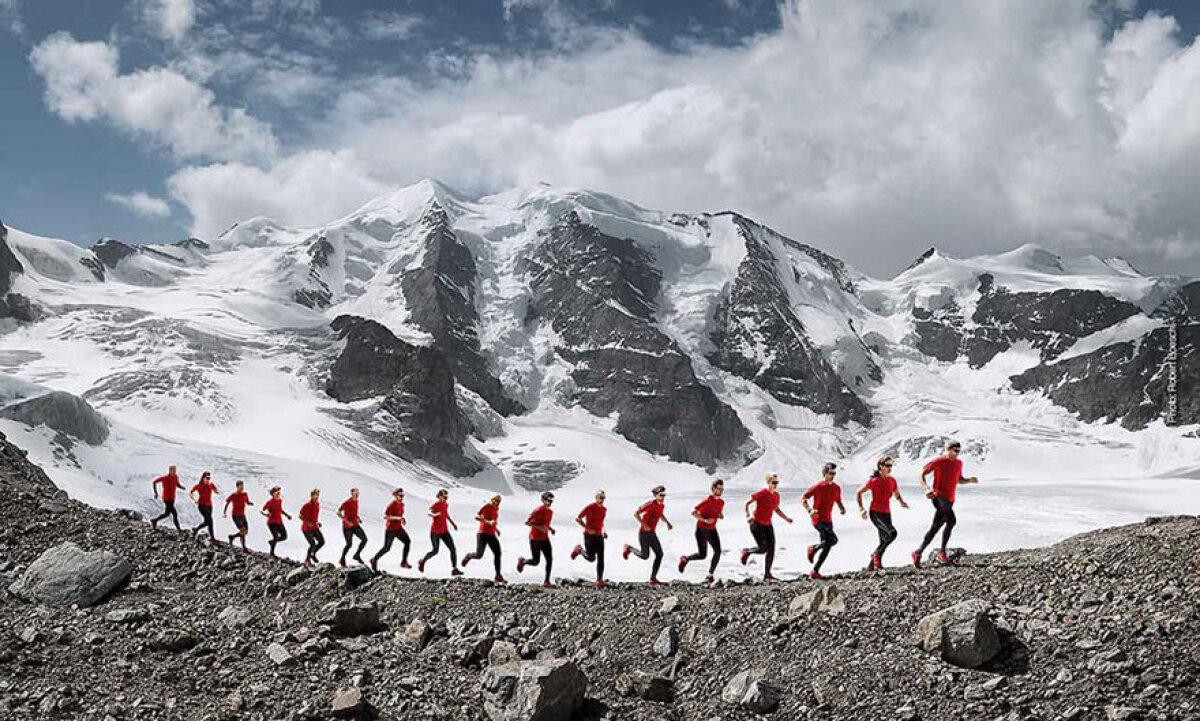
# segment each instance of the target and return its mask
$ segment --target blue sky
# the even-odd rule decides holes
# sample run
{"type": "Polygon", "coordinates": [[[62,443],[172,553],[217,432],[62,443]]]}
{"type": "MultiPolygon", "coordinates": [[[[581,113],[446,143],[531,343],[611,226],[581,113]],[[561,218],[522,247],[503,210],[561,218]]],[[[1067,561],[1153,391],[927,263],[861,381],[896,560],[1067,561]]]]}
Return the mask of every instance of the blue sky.
{"type": "Polygon", "coordinates": [[[1124,254],[1152,271],[1168,267],[1200,272],[1200,213],[1191,199],[1200,191],[1200,3],[1137,4],[1075,0],[969,4],[921,0],[883,4],[800,0],[575,1],[561,0],[338,2],[311,0],[0,0],[0,92],[5,100],[0,146],[0,219],[20,229],[89,244],[103,235],[146,243],[212,235],[236,220],[262,213],[296,225],[320,224],[389,189],[430,175],[473,194],[541,181],[606,190],[652,207],[686,211],[737,209],[840,255],[868,272],[891,273],[932,243],[960,255],[1038,242],[1068,253],[1124,254]]]}

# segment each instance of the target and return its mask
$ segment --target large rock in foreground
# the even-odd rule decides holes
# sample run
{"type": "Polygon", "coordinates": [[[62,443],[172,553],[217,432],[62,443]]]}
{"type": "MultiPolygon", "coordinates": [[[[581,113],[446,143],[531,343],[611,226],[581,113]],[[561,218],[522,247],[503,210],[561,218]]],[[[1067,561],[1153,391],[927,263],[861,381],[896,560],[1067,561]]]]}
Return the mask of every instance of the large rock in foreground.
{"type": "Polygon", "coordinates": [[[573,661],[565,659],[540,661],[518,661],[486,669],[482,679],[482,692],[485,712],[492,721],[568,721],[577,717],[582,709],[588,680],[573,661]]]}
{"type": "Polygon", "coordinates": [[[103,444],[109,436],[108,422],[82,398],[62,391],[51,392],[7,406],[0,413],[4,417],[32,426],[44,425],[58,433],[94,446],[103,444]]]}
{"type": "Polygon", "coordinates": [[[929,615],[920,620],[915,630],[916,642],[926,651],[939,652],[944,661],[967,668],[976,668],[985,664],[1000,652],[1000,641],[998,633],[989,616],[991,606],[986,600],[972,599],[929,615]]]}
{"type": "Polygon", "coordinates": [[[78,605],[84,607],[94,605],[128,580],[133,570],[132,565],[122,557],[106,551],[88,552],[68,541],[46,551],[30,565],[18,581],[9,587],[10,592],[27,601],[52,606],[78,605]]]}

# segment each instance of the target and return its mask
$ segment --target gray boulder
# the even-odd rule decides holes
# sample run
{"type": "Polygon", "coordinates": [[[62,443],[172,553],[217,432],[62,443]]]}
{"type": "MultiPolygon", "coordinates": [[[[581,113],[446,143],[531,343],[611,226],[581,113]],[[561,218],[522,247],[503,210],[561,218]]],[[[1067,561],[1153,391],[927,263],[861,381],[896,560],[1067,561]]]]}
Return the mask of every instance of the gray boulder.
{"type": "Polygon", "coordinates": [[[777,708],[781,700],[782,690],[767,679],[766,669],[753,668],[738,673],[724,687],[721,694],[722,701],[727,704],[743,708],[754,713],[769,713],[777,708]]]}
{"type": "Polygon", "coordinates": [[[343,602],[334,608],[332,614],[323,623],[329,626],[331,633],[337,636],[346,637],[353,637],[375,633],[384,629],[380,616],[380,609],[376,603],[362,604],[343,602]]]}
{"type": "Polygon", "coordinates": [[[674,683],[671,679],[646,673],[641,671],[635,671],[619,675],[616,680],[616,687],[619,694],[626,697],[635,696],[644,700],[665,703],[671,702],[674,698],[674,683]]]}
{"type": "Polygon", "coordinates": [[[10,405],[0,410],[0,416],[31,426],[45,426],[61,434],[93,446],[101,445],[107,440],[109,433],[108,422],[82,398],[62,391],[53,391],[48,393],[10,405]]]}
{"type": "Polygon", "coordinates": [[[789,604],[788,614],[790,618],[797,618],[801,616],[820,612],[836,614],[843,613],[846,609],[844,598],[836,586],[830,585],[798,596],[789,604]]]}
{"type": "Polygon", "coordinates": [[[295,665],[297,662],[294,656],[280,643],[273,643],[268,646],[266,652],[271,661],[277,666],[281,667],[295,665]]]}
{"type": "Polygon", "coordinates": [[[921,618],[915,630],[916,643],[925,650],[939,653],[943,659],[949,663],[968,668],[978,668],[993,658],[1000,652],[1000,641],[998,633],[990,617],[991,604],[981,599],[972,599],[921,618]]]}
{"type": "Polygon", "coordinates": [[[403,634],[405,639],[416,648],[419,650],[424,648],[428,643],[432,635],[432,630],[424,620],[420,619],[414,619],[405,628],[403,634]]]}
{"type": "Polygon", "coordinates": [[[654,653],[661,657],[666,658],[674,655],[678,649],[679,641],[679,635],[677,629],[673,626],[668,626],[662,630],[656,639],[653,645],[653,649],[654,653]]]}
{"type": "Polygon", "coordinates": [[[134,568],[125,558],[106,551],[88,552],[68,541],[46,551],[28,567],[19,579],[9,587],[10,592],[24,600],[49,606],[64,606],[77,605],[84,607],[96,604],[128,580],[134,568]]]}
{"type": "Polygon", "coordinates": [[[566,659],[519,661],[488,668],[483,675],[481,681],[484,711],[492,721],[569,721],[577,717],[583,708],[587,682],[586,677],[574,662],[566,659]]]}
{"type": "Polygon", "coordinates": [[[227,629],[232,630],[243,628],[249,624],[253,618],[253,614],[246,608],[231,605],[222,610],[218,615],[218,619],[227,629]]]}
{"type": "Polygon", "coordinates": [[[347,589],[354,589],[362,586],[370,582],[373,577],[373,572],[367,567],[361,565],[338,570],[338,581],[339,585],[347,589]]]}

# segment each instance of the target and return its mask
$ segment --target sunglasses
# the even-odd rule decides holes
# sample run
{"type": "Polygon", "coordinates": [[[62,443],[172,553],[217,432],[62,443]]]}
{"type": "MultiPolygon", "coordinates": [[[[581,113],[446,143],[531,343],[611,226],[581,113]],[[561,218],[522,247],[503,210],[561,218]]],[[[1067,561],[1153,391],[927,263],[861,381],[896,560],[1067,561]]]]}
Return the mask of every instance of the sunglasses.
{"type": "Polygon", "coordinates": [[[666,496],[666,494],[665,493],[661,493],[656,495],[657,498],[665,498],[666,496]]]}
{"type": "Polygon", "coordinates": [[[885,463],[881,464],[884,467],[892,467],[894,463],[888,462],[885,463]]]}

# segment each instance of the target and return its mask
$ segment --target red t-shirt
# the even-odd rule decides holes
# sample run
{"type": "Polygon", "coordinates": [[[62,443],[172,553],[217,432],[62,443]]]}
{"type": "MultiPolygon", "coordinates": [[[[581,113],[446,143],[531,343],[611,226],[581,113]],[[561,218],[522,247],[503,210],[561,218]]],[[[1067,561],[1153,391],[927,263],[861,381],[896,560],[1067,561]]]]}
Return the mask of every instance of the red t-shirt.
{"type": "Polygon", "coordinates": [[[803,497],[807,499],[812,499],[817,518],[815,522],[832,522],[832,508],[841,498],[841,490],[839,484],[822,482],[813,486],[806,491],[803,497]]]}
{"type": "Polygon", "coordinates": [[[212,498],[215,484],[202,482],[197,484],[190,490],[198,494],[197,506],[212,507],[212,498]]]}
{"type": "Polygon", "coordinates": [[[302,506],[299,512],[299,516],[302,522],[301,527],[301,531],[313,531],[318,529],[318,522],[320,505],[318,500],[311,500],[302,506]]]}
{"type": "Polygon", "coordinates": [[[543,505],[535,509],[528,517],[527,522],[530,526],[529,540],[549,540],[548,528],[551,522],[553,515],[553,509],[543,505]]]}
{"type": "Polygon", "coordinates": [[[339,508],[342,515],[342,523],[344,528],[355,528],[360,524],[359,513],[359,503],[357,499],[350,498],[343,502],[339,508]]]}
{"type": "Polygon", "coordinates": [[[386,524],[385,527],[387,531],[393,532],[397,532],[403,529],[403,525],[401,521],[392,519],[393,516],[403,518],[405,506],[402,501],[393,500],[385,509],[386,524]]]}
{"type": "Polygon", "coordinates": [[[897,488],[897,482],[893,476],[885,477],[881,475],[871,478],[866,484],[871,493],[870,511],[881,513],[890,513],[890,501],[897,488]]]}
{"type": "Polygon", "coordinates": [[[955,500],[957,486],[962,477],[963,464],[960,459],[952,459],[942,456],[929,462],[923,469],[923,475],[932,472],[934,476],[933,490],[936,497],[944,498],[953,504],[955,500]]]}
{"type": "MultiPolygon", "coordinates": [[[[498,509],[490,503],[483,506],[477,514],[487,521],[496,521],[498,517],[498,509]]],[[[496,526],[492,524],[481,521],[479,526],[478,533],[491,536],[496,535],[496,526]]]]}
{"type": "Polygon", "coordinates": [[[694,512],[701,516],[697,520],[697,529],[712,530],[716,528],[717,517],[722,513],[725,504],[724,500],[710,495],[694,508],[694,512]],[[713,519],[709,522],[703,521],[704,518],[713,519]]]}
{"type": "Polygon", "coordinates": [[[594,502],[587,506],[580,512],[579,517],[582,518],[584,525],[584,535],[602,535],[604,531],[604,522],[607,511],[606,507],[594,502]]]}
{"type": "Polygon", "coordinates": [[[772,525],[774,515],[780,504],[780,497],[778,493],[768,488],[763,488],[752,495],[752,500],[754,500],[756,505],[752,516],[755,523],[767,526],[772,525]]]}
{"type": "Polygon", "coordinates": [[[176,490],[183,487],[179,480],[177,475],[172,474],[168,474],[154,479],[154,485],[162,484],[161,497],[164,501],[174,501],[176,497],[176,490]]]}
{"type": "Polygon", "coordinates": [[[234,517],[245,516],[245,510],[249,502],[248,494],[244,492],[235,492],[228,496],[226,506],[232,506],[232,514],[234,517]]]}
{"type": "Polygon", "coordinates": [[[279,498],[272,498],[265,502],[263,507],[267,512],[267,523],[272,524],[282,524],[283,520],[282,500],[279,498]]]}
{"type": "Polygon", "coordinates": [[[435,535],[440,535],[448,533],[448,502],[438,500],[430,507],[430,511],[433,515],[431,527],[431,533],[435,535]]]}
{"type": "Polygon", "coordinates": [[[639,509],[642,513],[642,523],[641,530],[653,532],[656,528],[665,511],[665,505],[656,499],[643,504],[639,509]]]}

